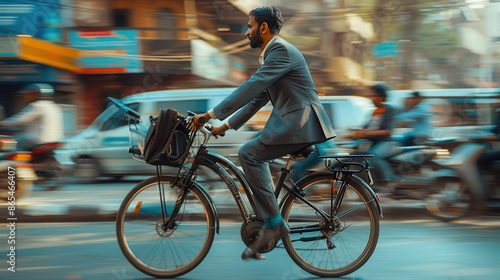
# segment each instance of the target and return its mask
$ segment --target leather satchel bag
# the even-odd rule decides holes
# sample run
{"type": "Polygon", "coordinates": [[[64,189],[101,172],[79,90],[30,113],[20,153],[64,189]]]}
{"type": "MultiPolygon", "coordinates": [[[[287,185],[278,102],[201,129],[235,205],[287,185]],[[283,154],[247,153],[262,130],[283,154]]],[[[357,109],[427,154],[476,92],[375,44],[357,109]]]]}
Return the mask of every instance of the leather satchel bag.
{"type": "Polygon", "coordinates": [[[153,165],[157,165],[178,166],[182,165],[189,151],[190,146],[189,131],[185,126],[184,117],[180,116],[177,110],[169,108],[161,110],[158,116],[150,116],[151,125],[144,141],[144,159],[146,163],[153,165]]]}

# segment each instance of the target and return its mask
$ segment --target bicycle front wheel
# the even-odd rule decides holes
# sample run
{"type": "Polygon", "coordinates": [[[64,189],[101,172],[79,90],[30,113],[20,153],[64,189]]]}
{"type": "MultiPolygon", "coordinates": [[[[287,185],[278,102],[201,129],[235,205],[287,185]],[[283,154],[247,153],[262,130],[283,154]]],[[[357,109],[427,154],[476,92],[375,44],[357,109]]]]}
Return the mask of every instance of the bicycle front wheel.
{"type": "Polygon", "coordinates": [[[179,196],[180,189],[172,186],[176,178],[172,176],[162,176],[159,184],[156,177],[145,180],[132,189],[123,201],[117,215],[116,227],[118,242],[121,250],[129,262],[139,270],[151,276],[168,278],[182,275],[192,270],[204,259],[212,245],[215,233],[215,218],[207,197],[197,184],[193,185],[182,204],[181,208],[170,228],[165,228],[161,205],[163,205],[166,220],[171,218],[173,208],[179,196]],[[160,203],[160,188],[164,198],[164,203],[160,203]]]}
{"type": "Polygon", "coordinates": [[[294,262],[307,272],[322,277],[339,277],[351,273],[359,268],[370,258],[377,244],[379,233],[379,213],[375,199],[365,187],[358,181],[352,178],[348,182],[346,192],[342,199],[341,207],[336,215],[332,216],[332,202],[336,199],[340,184],[330,172],[320,174],[312,174],[298,182],[298,187],[302,190],[307,200],[328,214],[328,218],[323,217],[318,211],[301,200],[291,196],[285,201],[282,210],[282,215],[289,225],[291,230],[290,234],[283,239],[284,246],[294,262]]]}

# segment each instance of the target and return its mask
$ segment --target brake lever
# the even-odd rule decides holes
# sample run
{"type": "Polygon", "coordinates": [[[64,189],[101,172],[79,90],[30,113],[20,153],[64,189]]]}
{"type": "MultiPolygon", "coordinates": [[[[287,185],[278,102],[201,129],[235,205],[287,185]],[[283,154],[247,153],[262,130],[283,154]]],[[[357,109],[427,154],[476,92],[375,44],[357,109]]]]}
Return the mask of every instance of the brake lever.
{"type": "MultiPolygon", "coordinates": [[[[210,133],[213,127],[211,124],[207,123],[206,123],[203,125],[205,129],[207,129],[210,133]]],[[[221,133],[223,134],[216,134],[218,135],[212,134],[212,135],[217,138],[219,136],[224,137],[225,135],[225,133],[221,133]]]]}

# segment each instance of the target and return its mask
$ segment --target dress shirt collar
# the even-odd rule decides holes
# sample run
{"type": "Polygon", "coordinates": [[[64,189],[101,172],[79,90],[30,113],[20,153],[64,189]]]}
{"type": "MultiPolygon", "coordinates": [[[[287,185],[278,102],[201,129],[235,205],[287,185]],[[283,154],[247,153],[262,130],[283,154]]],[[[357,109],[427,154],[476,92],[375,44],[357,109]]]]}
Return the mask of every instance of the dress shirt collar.
{"type": "Polygon", "coordinates": [[[272,38],[265,47],[263,51],[262,52],[259,57],[259,61],[261,65],[264,64],[264,56],[266,51],[268,47],[278,36],[276,36],[272,38]]]}

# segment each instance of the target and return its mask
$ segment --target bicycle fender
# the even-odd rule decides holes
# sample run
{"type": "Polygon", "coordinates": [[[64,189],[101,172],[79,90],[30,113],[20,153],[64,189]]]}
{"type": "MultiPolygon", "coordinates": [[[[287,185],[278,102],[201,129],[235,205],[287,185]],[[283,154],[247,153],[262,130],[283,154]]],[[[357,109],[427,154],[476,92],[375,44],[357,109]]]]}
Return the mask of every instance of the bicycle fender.
{"type": "Polygon", "coordinates": [[[213,156],[209,154],[203,160],[201,164],[207,167],[217,174],[220,178],[226,185],[231,193],[237,205],[241,215],[244,220],[248,223],[252,223],[252,210],[255,209],[255,203],[251,194],[252,193],[250,189],[242,172],[235,166],[230,162],[226,160],[222,157],[213,156]],[[236,183],[232,178],[231,175],[237,176],[237,181],[241,183],[249,203],[250,203],[250,208],[246,206],[244,199],[242,198],[244,194],[240,192],[236,183]],[[228,171],[227,171],[222,167],[228,168],[228,171]]]}
{"type": "Polygon", "coordinates": [[[354,175],[350,178],[357,181],[367,189],[373,198],[376,203],[377,207],[378,208],[380,217],[383,217],[383,211],[380,199],[378,195],[375,192],[369,185],[369,184],[356,175],[354,175]]]}
{"type": "MultiPolygon", "coordinates": [[[[376,203],[378,211],[380,216],[383,217],[383,211],[381,203],[378,196],[375,192],[369,185],[368,183],[367,183],[359,177],[355,175],[354,175],[350,178],[355,180],[363,186],[371,195],[376,203]]],[[[298,185],[304,180],[310,177],[316,176],[320,176],[326,174],[333,174],[330,172],[319,171],[308,175],[305,177],[299,180],[296,184],[298,185]]],[[[283,204],[288,198],[290,196],[290,192],[288,192],[284,195],[279,204],[281,210],[283,204]]]]}
{"type": "Polygon", "coordinates": [[[209,193],[207,191],[203,186],[196,182],[194,182],[194,186],[200,190],[206,197],[209,202],[210,202],[210,206],[214,214],[215,219],[216,233],[219,234],[220,224],[218,212],[216,205],[213,200],[209,193]]]}

